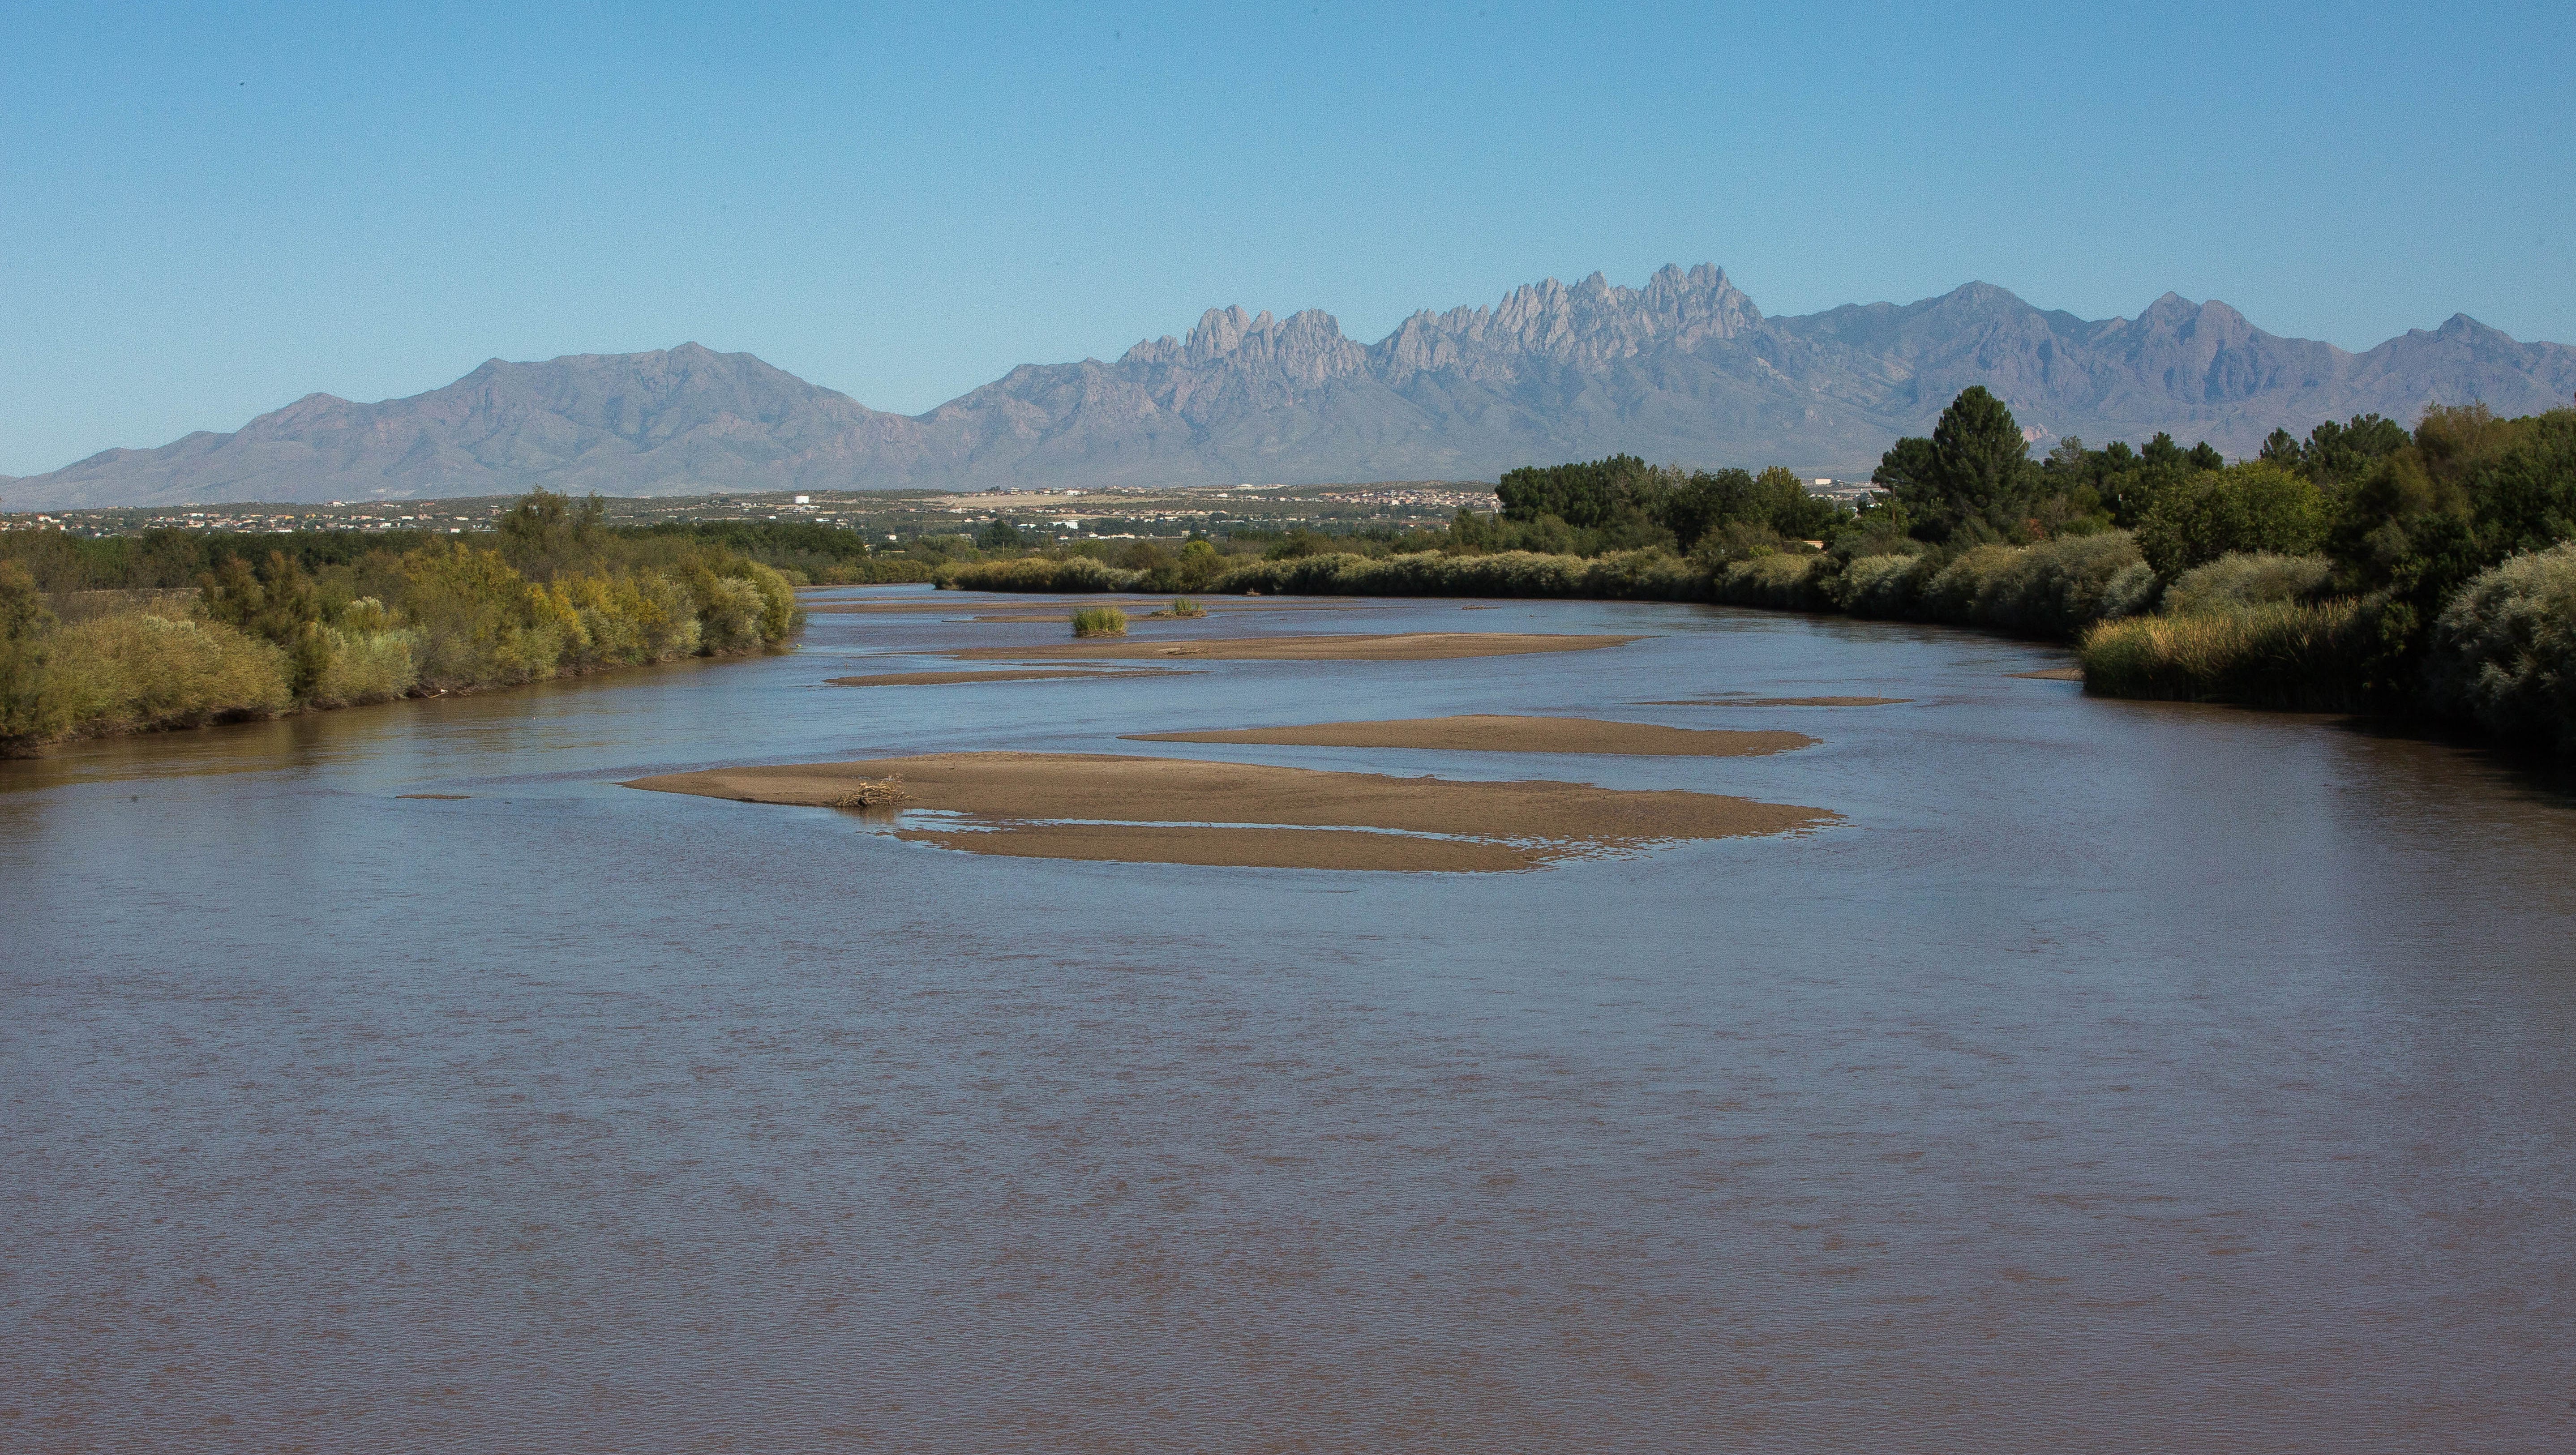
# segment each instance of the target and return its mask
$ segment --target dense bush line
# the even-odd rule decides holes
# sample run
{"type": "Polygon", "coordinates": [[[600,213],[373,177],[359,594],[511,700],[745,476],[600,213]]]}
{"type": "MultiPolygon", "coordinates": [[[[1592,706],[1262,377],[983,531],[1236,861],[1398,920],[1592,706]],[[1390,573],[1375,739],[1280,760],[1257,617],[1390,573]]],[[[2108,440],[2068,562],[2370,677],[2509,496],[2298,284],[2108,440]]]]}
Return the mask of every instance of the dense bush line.
{"type": "Polygon", "coordinates": [[[1230,593],[1637,599],[1699,601],[1711,599],[1708,573],[1663,550],[1637,550],[1589,558],[1518,551],[1473,556],[1422,552],[1375,558],[1341,553],[1250,563],[1226,573],[1211,589],[1230,593]]]}
{"type": "MultiPolygon", "coordinates": [[[[378,555],[399,555],[461,537],[423,530],[315,530],[278,534],[160,528],[125,536],[80,537],[57,531],[0,531],[0,560],[15,561],[33,576],[41,590],[53,593],[191,588],[230,558],[254,564],[280,553],[305,573],[321,573],[378,555]]],[[[590,527],[591,538],[646,559],[664,559],[693,547],[769,565],[793,584],[869,584],[929,581],[946,558],[939,538],[872,549],[856,531],[813,522],[718,520],[615,526],[599,520],[590,527]]],[[[489,546],[491,538],[479,532],[460,539],[489,546]]]]}
{"type": "Polygon", "coordinates": [[[2499,735],[2548,744],[2563,752],[2576,752],[2576,541],[2539,552],[2520,555],[2474,578],[2453,597],[2436,623],[2429,659],[2429,691],[2434,707],[2473,720],[2499,735]]]}
{"type": "Polygon", "coordinates": [[[67,623],[51,610],[32,573],[16,561],[0,561],[0,750],[20,752],[59,738],[174,727],[537,680],[616,666],[755,650],[784,641],[803,621],[788,581],[777,571],[733,552],[687,540],[616,534],[600,529],[599,512],[540,492],[505,519],[493,546],[427,535],[402,550],[377,549],[310,568],[291,537],[257,564],[229,554],[200,576],[196,593],[135,591],[121,608],[67,623]]]}

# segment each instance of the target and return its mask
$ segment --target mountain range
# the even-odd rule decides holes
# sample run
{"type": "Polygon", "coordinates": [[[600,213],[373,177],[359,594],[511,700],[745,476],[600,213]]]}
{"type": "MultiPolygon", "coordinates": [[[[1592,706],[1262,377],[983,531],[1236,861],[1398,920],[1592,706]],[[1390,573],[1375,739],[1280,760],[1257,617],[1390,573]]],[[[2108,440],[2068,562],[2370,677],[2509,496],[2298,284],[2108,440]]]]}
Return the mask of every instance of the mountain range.
{"type": "Polygon", "coordinates": [[[2132,319],[2082,320],[1980,282],[1917,303],[1852,305],[1803,316],[1767,317],[1718,267],[1662,268],[1641,288],[1550,280],[1517,288],[1494,306],[1418,312],[1373,345],[1346,338],[1330,314],[1208,309],[1187,336],[1142,341],[1117,360],[1025,366],[919,416],[882,412],[745,355],[700,347],[485,364],[440,390],[370,404],[315,393],[227,433],[198,432],[156,449],[111,449],[46,475],[0,480],[4,508],[448,497],[548,489],[621,495],[816,489],[1035,487],[1490,479],[1508,468],[1623,452],[1698,465],[1785,463],[1802,474],[1863,476],[1896,436],[1923,433],[1960,388],[1981,383],[2005,399],[2040,448],[2059,436],[2142,441],[2159,431],[2249,455],[2269,431],[2372,411],[2410,424],[2427,404],[2482,400],[2506,415],[2565,405],[2576,388],[2576,347],[2519,341],[2462,315],[2359,352],[2263,332],[2228,305],[2164,295],[2132,319]]]}

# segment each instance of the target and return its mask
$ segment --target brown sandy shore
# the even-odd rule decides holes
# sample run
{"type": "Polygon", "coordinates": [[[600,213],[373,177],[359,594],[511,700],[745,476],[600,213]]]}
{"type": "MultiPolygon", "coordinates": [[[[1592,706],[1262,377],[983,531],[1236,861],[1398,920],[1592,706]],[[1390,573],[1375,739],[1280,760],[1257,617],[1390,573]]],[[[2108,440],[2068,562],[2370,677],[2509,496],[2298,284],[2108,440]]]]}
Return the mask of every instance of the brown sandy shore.
{"type": "MultiPolygon", "coordinates": [[[[879,602],[805,603],[808,614],[924,614],[965,615],[1002,609],[1017,614],[976,616],[977,620],[1058,620],[1080,607],[1105,605],[1141,612],[1169,606],[1172,596],[1137,597],[1101,594],[1069,599],[1035,599],[1006,595],[951,595],[943,599],[879,602]]],[[[1199,604],[1214,613],[1373,609],[1384,609],[1409,602],[1355,598],[1246,599],[1199,597],[1199,604]]]]}
{"type": "Polygon", "coordinates": [[[1637,636],[1515,633],[1414,633],[1252,637],[1160,642],[1108,640],[1054,646],[957,648],[941,654],[959,660],[1106,659],[1150,660],[1180,656],[1220,660],[1409,661],[1580,651],[1621,645],[1641,639],[1637,636]]]}
{"type": "Polygon", "coordinates": [[[827,685],[858,687],[877,686],[920,686],[1050,679],[1099,680],[1164,677],[1202,674],[1148,668],[1130,669],[1044,668],[1020,670],[969,670],[903,672],[826,678],[827,685]]]}
{"type": "Polygon", "coordinates": [[[1807,697],[1710,697],[1644,701],[1634,705],[1749,707],[1845,707],[1907,704],[1913,699],[1861,696],[1811,696],[1807,697]]]}
{"type": "Polygon", "coordinates": [[[1363,721],[1262,728],[1126,734],[1126,741],[1223,743],[1521,753],[1726,757],[1765,755],[1813,746],[1819,739],[1789,731],[1694,730],[1646,724],[1573,718],[1491,715],[1470,715],[1427,719],[1363,721]]]}
{"type": "Polygon", "coordinates": [[[1475,782],[1125,756],[982,752],[835,763],[731,768],[641,778],[625,786],[753,802],[813,806],[841,804],[859,784],[899,777],[914,807],[959,813],[973,826],[899,829],[896,837],[980,853],[1070,859],[1296,868],[1423,870],[1512,870],[1669,842],[1787,833],[1840,821],[1831,811],[1685,791],[1638,791],[1547,781],[1475,782]]]}

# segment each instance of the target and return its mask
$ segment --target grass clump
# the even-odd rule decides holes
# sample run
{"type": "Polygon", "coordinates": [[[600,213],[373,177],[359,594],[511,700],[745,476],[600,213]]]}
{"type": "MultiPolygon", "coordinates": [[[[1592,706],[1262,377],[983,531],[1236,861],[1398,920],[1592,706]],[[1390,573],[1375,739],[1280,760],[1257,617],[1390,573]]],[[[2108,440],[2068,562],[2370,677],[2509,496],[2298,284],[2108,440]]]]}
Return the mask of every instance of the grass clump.
{"type": "Polygon", "coordinates": [[[1152,616],[1184,619],[1195,619],[1207,617],[1208,611],[1204,606],[1189,597],[1174,598],[1170,607],[1154,612],[1152,616]]]}
{"type": "Polygon", "coordinates": [[[2193,701],[2221,701],[2293,710],[2349,711],[2361,708],[2362,666],[2375,641],[2373,616],[2360,601],[2341,599],[2318,604],[2280,602],[2192,614],[2126,618],[2100,623],[2083,636],[2081,655],[2087,691],[2120,697],[2193,701]]]}
{"type": "Polygon", "coordinates": [[[1102,606],[1076,609],[1071,618],[1073,636],[1081,638],[1125,635],[1128,628],[1128,618],[1123,611],[1115,607],[1102,606]]]}
{"type": "Polygon", "coordinates": [[[854,787],[834,798],[829,806],[841,809],[868,809],[896,807],[913,800],[899,775],[882,779],[863,780],[854,787]]]}

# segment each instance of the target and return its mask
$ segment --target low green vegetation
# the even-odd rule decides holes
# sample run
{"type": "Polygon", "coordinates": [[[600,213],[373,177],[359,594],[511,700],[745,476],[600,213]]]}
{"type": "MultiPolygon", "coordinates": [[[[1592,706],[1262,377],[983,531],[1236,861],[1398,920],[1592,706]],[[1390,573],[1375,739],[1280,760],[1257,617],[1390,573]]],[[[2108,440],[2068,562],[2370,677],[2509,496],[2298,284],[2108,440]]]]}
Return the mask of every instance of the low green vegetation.
{"type": "Polygon", "coordinates": [[[1180,619],[1194,619],[1205,618],[1208,614],[1207,608],[1189,597],[1176,597],[1168,608],[1158,610],[1150,615],[1157,617],[1180,619]]]}
{"type": "MultiPolygon", "coordinates": [[[[430,545],[462,539],[471,544],[492,545],[491,537],[420,529],[374,530],[335,529],[256,534],[159,528],[126,535],[84,537],[57,531],[0,531],[0,559],[17,562],[49,593],[192,589],[228,556],[256,562],[275,551],[310,575],[382,554],[401,555],[430,545]]],[[[718,520],[613,526],[596,511],[587,529],[589,539],[657,560],[694,547],[770,566],[792,585],[928,582],[939,568],[973,551],[961,536],[925,536],[871,546],[855,531],[813,522],[718,520]]]]}
{"type": "Polygon", "coordinates": [[[602,530],[597,505],[539,492],[524,499],[491,537],[363,538],[370,550],[288,536],[185,542],[201,564],[193,590],[171,589],[163,578],[189,555],[172,545],[37,537],[0,564],[0,748],[18,753],[60,738],[184,726],[538,680],[623,665],[753,651],[783,642],[803,621],[782,573],[734,551],[675,536],[602,530]],[[122,564],[154,584],[130,589],[46,589],[25,558],[65,565],[122,564]],[[61,547],[108,547],[86,559],[61,547]]]}
{"type": "Polygon", "coordinates": [[[1077,608],[1071,615],[1072,634],[1077,638],[1124,635],[1128,628],[1128,618],[1121,609],[1108,606],[1077,608]]]}

